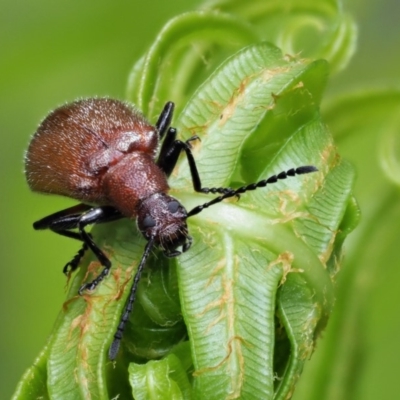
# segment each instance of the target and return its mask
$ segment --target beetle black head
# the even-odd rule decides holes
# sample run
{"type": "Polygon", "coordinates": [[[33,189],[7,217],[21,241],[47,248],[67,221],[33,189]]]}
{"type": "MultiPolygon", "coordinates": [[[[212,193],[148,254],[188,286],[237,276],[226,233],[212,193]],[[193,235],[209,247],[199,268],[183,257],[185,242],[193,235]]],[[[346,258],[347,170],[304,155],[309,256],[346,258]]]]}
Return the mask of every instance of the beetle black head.
{"type": "Polygon", "coordinates": [[[152,195],[143,201],[138,212],[137,222],[139,229],[147,240],[154,238],[154,241],[164,250],[164,254],[169,257],[173,257],[182,253],[176,249],[181,245],[183,253],[190,248],[192,240],[188,233],[188,229],[186,223],[187,213],[186,209],[182,206],[178,200],[168,195],[161,193],[157,193],[152,195]]]}

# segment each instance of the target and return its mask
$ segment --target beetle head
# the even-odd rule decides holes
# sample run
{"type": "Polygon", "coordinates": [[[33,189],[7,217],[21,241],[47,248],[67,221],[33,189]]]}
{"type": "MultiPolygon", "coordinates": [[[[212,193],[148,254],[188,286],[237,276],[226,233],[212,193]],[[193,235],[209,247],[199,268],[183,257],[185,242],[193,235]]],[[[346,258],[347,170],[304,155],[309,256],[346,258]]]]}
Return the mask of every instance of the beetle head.
{"type": "Polygon", "coordinates": [[[137,220],[138,228],[147,240],[154,238],[155,242],[163,249],[165,256],[172,257],[179,255],[181,252],[176,249],[182,245],[182,253],[190,248],[192,240],[188,234],[188,230],[186,222],[187,216],[187,210],[181,205],[179,201],[172,197],[163,193],[156,193],[144,200],[139,208],[137,220]]]}

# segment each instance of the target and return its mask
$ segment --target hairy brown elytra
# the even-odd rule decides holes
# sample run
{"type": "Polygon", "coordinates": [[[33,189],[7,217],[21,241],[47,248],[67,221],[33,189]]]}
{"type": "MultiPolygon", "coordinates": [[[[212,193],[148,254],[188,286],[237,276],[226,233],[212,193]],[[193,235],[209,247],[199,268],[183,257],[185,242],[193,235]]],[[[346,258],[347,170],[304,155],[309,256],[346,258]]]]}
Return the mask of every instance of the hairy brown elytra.
{"type": "Polygon", "coordinates": [[[83,245],[77,254],[63,269],[65,274],[76,270],[85,251],[90,248],[104,267],[101,273],[91,282],[82,285],[79,291],[92,290],[106,277],[111,267],[111,262],[98,246],[85,228],[88,224],[103,223],[123,218],[136,219],[138,228],[146,239],[147,243],[131,287],[130,293],[109,351],[109,358],[113,360],[117,355],[124,328],[134,304],[138,282],[152,247],[157,244],[169,258],[189,250],[192,240],[189,235],[186,219],[223,200],[276,182],[287,177],[318,171],[315,166],[303,166],[287,170],[263,180],[234,189],[230,188],[203,188],[189,142],[198,139],[196,135],[184,142],[176,139],[177,130],[170,126],[173,115],[174,103],[167,102],[155,125],[150,124],[143,115],[130,104],[107,98],[94,98],[75,101],[56,109],[45,118],[32,138],[26,154],[26,177],[30,188],[34,191],[63,195],[79,200],[80,204],[50,215],[34,223],[34,229],[49,229],[59,234],[82,241],[83,245]],[[175,166],[182,150],[186,153],[195,191],[205,193],[220,193],[218,197],[187,212],[178,200],[168,195],[169,186],[167,180],[175,166]]]}

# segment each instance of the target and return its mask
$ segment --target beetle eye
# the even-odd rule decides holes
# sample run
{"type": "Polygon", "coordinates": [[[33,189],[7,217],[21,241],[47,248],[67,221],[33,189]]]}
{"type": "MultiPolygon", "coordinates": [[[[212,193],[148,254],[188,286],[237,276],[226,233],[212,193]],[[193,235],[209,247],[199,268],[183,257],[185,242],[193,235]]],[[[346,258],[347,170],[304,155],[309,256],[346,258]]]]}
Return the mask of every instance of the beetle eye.
{"type": "Polygon", "coordinates": [[[154,227],[156,225],[156,221],[149,215],[148,215],[144,218],[143,223],[143,228],[145,229],[154,227]]]}
{"type": "Polygon", "coordinates": [[[172,213],[176,213],[178,210],[180,205],[178,201],[172,200],[173,201],[169,202],[167,206],[169,211],[172,213]]]}

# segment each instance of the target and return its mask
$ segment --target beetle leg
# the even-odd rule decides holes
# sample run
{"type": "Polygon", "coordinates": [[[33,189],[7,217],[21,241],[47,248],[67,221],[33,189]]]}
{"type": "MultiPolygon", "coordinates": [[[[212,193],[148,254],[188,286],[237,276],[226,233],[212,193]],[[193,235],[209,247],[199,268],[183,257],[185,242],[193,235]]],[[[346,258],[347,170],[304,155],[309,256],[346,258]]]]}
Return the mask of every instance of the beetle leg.
{"type": "Polygon", "coordinates": [[[80,249],[77,253],[73,258],[73,259],[64,265],[63,272],[64,274],[69,277],[71,273],[75,271],[78,267],[85,253],[88,249],[87,243],[83,243],[82,247],[80,249]]]}
{"type": "MultiPolygon", "coordinates": [[[[67,229],[72,229],[76,228],[81,214],[93,207],[85,204],[79,204],[69,208],[55,213],[41,219],[33,224],[35,230],[49,229],[58,234],[77,240],[82,241],[82,238],[79,232],[73,232],[67,229]]],[[[72,260],[65,265],[62,272],[67,275],[76,270],[87,248],[85,242],[81,248],[72,260]]]]}
{"type": "Polygon", "coordinates": [[[164,108],[159,117],[156,124],[156,127],[159,133],[160,139],[164,138],[163,137],[167,132],[172,120],[174,108],[174,103],[172,102],[167,102],[164,107],[164,108]]]}
{"type": "Polygon", "coordinates": [[[58,234],[84,242],[82,247],[70,262],[64,266],[63,271],[66,275],[76,270],[86,250],[90,248],[104,267],[100,275],[90,283],[84,285],[80,288],[79,293],[86,289],[93,290],[98,284],[108,273],[111,266],[111,263],[93,240],[91,234],[86,232],[84,228],[89,224],[110,222],[124,217],[119,211],[112,207],[108,206],[94,208],[85,204],[78,205],[50,215],[32,224],[36,230],[49,229],[58,234]],[[77,228],[79,232],[70,231],[77,228]]]}
{"type": "Polygon", "coordinates": [[[171,174],[177,162],[179,156],[181,152],[182,148],[176,145],[177,139],[176,141],[177,131],[175,128],[170,127],[168,130],[161,147],[158,159],[157,164],[163,171],[167,177],[171,174]]]}
{"type": "Polygon", "coordinates": [[[192,179],[193,187],[196,192],[205,193],[219,193],[224,194],[232,192],[233,188],[225,188],[221,187],[217,188],[213,187],[213,188],[202,187],[200,176],[198,172],[195,160],[191,150],[190,141],[199,140],[199,136],[194,136],[185,141],[176,140],[177,132],[175,128],[170,127],[163,142],[157,164],[164,172],[168,176],[171,174],[177,162],[179,156],[182,151],[185,151],[188,161],[192,179]]]}
{"type": "Polygon", "coordinates": [[[111,262],[101,249],[98,246],[94,241],[92,237],[84,228],[88,225],[96,223],[101,223],[123,218],[122,214],[114,208],[109,206],[105,206],[103,207],[97,207],[90,210],[82,215],[79,221],[78,226],[82,239],[87,246],[95,255],[103,267],[103,269],[97,277],[90,282],[82,285],[79,290],[79,294],[82,294],[84,290],[94,290],[97,286],[109,273],[111,266],[111,262]]]}
{"type": "Polygon", "coordinates": [[[34,222],[33,226],[35,230],[50,229],[57,233],[76,239],[81,240],[81,238],[74,235],[64,234],[65,230],[77,228],[77,223],[81,215],[93,207],[82,203],[77,205],[52,214],[34,222]]]}

